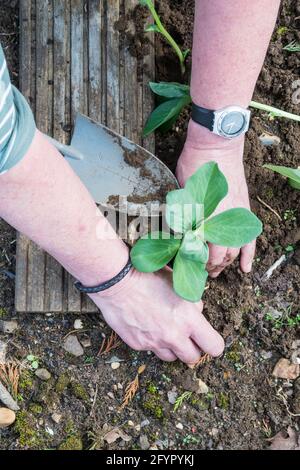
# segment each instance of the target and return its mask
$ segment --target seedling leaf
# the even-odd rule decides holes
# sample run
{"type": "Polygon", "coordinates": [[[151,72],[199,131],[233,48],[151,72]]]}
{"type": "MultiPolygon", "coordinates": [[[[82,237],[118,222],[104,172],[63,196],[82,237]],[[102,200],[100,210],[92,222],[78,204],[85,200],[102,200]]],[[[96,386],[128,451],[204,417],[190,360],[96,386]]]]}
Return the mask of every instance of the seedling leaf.
{"type": "Polygon", "coordinates": [[[214,211],[220,202],[228,193],[228,185],[225,177],[218,167],[217,163],[213,162],[209,162],[200,167],[186,182],[185,189],[190,192],[190,193],[196,202],[204,205],[204,214],[205,218],[209,217],[214,211]]]}
{"type": "Polygon", "coordinates": [[[151,24],[149,25],[145,28],[146,33],[147,32],[156,32],[160,33],[160,31],[157,25],[155,24],[151,24]]]}
{"type": "Polygon", "coordinates": [[[149,82],[149,85],[152,91],[157,95],[169,98],[179,98],[185,96],[191,97],[190,96],[190,87],[187,85],[182,84],[174,82],[161,82],[157,83],[153,82],[149,82]]]}
{"type": "Polygon", "coordinates": [[[198,302],[201,298],[204,291],[205,285],[207,278],[208,274],[205,269],[205,265],[202,264],[197,261],[187,260],[184,258],[180,252],[178,252],[175,259],[173,270],[173,286],[176,293],[180,296],[186,300],[193,302],[198,302]]]}
{"type": "Polygon", "coordinates": [[[188,96],[185,96],[181,98],[174,98],[164,102],[157,107],[151,114],[148,119],[143,132],[143,135],[146,136],[148,135],[158,128],[163,124],[171,119],[173,116],[178,115],[183,107],[187,105],[190,99],[188,96]]]}
{"type": "Polygon", "coordinates": [[[209,250],[207,244],[202,241],[198,236],[196,231],[189,231],[185,233],[185,234],[180,247],[179,251],[184,258],[188,260],[197,261],[205,266],[209,257],[209,250]]]}
{"type": "Polygon", "coordinates": [[[166,220],[168,225],[174,232],[183,233],[191,229],[196,226],[197,220],[201,221],[203,218],[203,207],[201,204],[197,204],[191,194],[185,189],[174,190],[168,193],[166,200],[167,201],[166,212],[166,220]]]}
{"type": "Polygon", "coordinates": [[[262,223],[252,212],[244,208],[235,208],[223,212],[205,221],[204,226],[204,236],[205,240],[217,245],[229,247],[234,247],[238,248],[254,240],[262,231],[262,223]]]}
{"type": "Polygon", "coordinates": [[[181,240],[175,238],[171,235],[160,232],[152,232],[138,240],[131,251],[131,260],[134,267],[141,272],[155,272],[162,268],[174,257],[178,250],[181,242],[181,240]]]}
{"type": "Polygon", "coordinates": [[[266,164],[263,167],[271,170],[282,175],[283,176],[287,177],[290,185],[292,187],[299,190],[300,188],[300,168],[291,168],[282,166],[266,164]]]}

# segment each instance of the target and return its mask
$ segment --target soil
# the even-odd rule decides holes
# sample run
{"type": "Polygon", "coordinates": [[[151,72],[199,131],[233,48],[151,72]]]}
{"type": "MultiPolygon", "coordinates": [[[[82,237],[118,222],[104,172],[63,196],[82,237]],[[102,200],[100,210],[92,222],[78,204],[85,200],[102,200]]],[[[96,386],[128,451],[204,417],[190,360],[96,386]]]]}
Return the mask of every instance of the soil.
{"type": "MultiPolygon", "coordinates": [[[[15,426],[0,431],[0,449],[56,448],[136,449],[149,446],[160,449],[263,449],[269,446],[268,438],[290,426],[299,431],[299,382],[277,379],[272,376],[273,367],[281,357],[293,359],[300,329],[295,316],[300,313],[300,274],[299,257],[291,248],[299,249],[299,193],[291,189],[281,177],[263,169],[262,165],[269,162],[290,166],[299,166],[300,126],[292,122],[278,119],[272,120],[262,113],[255,112],[247,138],[245,154],[245,164],[253,209],[264,223],[264,233],[259,237],[253,273],[241,275],[237,263],[228,269],[216,280],[210,281],[204,299],[206,316],[225,338],[226,350],[222,357],[204,364],[194,371],[179,363],[162,363],[151,354],[134,352],[123,344],[105,355],[97,356],[104,335],[109,336],[111,332],[98,315],[88,315],[82,318],[84,331],[77,333],[79,340],[90,339],[91,345],[85,347],[82,357],[75,358],[66,353],[61,346],[64,336],[73,330],[75,317],[50,315],[44,316],[18,315],[19,329],[12,335],[0,334],[0,340],[8,343],[8,356],[23,363],[19,391],[20,411],[15,426]],[[146,364],[136,396],[124,409],[120,409],[126,385],[136,377],[138,367],[146,364]],[[39,365],[49,370],[52,376],[48,382],[42,382],[29,367],[28,354],[36,355],[39,365]],[[275,147],[262,147],[258,138],[265,131],[280,137],[282,143],[275,147]],[[267,281],[262,275],[285,252],[288,258],[267,281]],[[173,391],[180,396],[187,391],[191,392],[176,411],[169,401],[173,391]],[[209,386],[209,394],[198,395],[195,391],[195,375],[209,386]],[[121,437],[109,445],[106,434],[111,429],[121,430],[121,437]],[[257,200],[257,195],[280,215],[281,219],[257,200]],[[110,360],[121,365],[116,369],[111,368],[110,360]],[[269,320],[271,314],[280,318],[277,322],[269,320]]],[[[300,8],[298,1],[285,0],[255,92],[255,99],[299,114],[299,105],[292,103],[292,83],[299,78],[299,55],[282,51],[282,47],[294,39],[300,40],[299,28],[300,8]]],[[[0,253],[0,312],[4,319],[14,318],[13,296],[14,282],[15,232],[1,222],[0,253]]],[[[162,0],[159,4],[161,17],[171,33],[183,48],[191,47],[193,0],[162,0]]],[[[187,109],[168,135],[157,136],[157,154],[173,171],[185,138],[188,115],[187,109]]],[[[157,62],[156,66],[157,80],[180,81],[176,58],[160,37],[156,37],[157,62]]],[[[17,8],[11,2],[1,1],[1,30],[7,33],[16,32],[17,8]]],[[[17,35],[1,36],[14,78],[17,79],[17,35]]],[[[138,41],[145,41],[140,33],[138,41]]]]}

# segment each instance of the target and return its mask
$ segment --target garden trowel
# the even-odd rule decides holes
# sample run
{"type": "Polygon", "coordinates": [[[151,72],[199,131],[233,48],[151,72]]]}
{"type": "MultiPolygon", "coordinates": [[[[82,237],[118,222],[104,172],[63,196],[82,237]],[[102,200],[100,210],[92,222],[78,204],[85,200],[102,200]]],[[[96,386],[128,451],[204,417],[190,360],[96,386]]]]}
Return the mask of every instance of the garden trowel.
{"type": "Polygon", "coordinates": [[[178,182],[167,166],[151,153],[128,139],[83,115],[77,114],[70,146],[62,144],[54,139],[47,137],[63,155],[90,192],[96,203],[105,206],[109,204],[120,210],[118,206],[119,196],[125,196],[129,204],[138,208],[144,206],[150,207],[150,203],[163,203],[168,191],[178,188],[178,182]]]}

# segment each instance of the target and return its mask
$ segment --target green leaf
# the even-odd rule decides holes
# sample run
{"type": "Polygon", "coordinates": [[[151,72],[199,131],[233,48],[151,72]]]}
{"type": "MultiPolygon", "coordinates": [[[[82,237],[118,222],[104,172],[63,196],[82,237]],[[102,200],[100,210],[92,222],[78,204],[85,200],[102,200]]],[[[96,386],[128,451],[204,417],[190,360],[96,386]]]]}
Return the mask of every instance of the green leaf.
{"type": "Polygon", "coordinates": [[[252,212],[244,208],[234,208],[221,213],[209,219],[204,221],[204,236],[205,240],[217,245],[229,247],[234,247],[238,248],[254,240],[262,231],[262,223],[252,212]]]}
{"type": "Polygon", "coordinates": [[[39,366],[38,361],[34,361],[31,363],[31,367],[34,369],[38,369],[39,366]]]}
{"type": "Polygon", "coordinates": [[[188,260],[184,258],[179,251],[176,256],[173,268],[173,286],[175,291],[178,295],[186,300],[193,302],[198,302],[201,298],[203,294],[208,274],[205,269],[205,265],[202,264],[197,261],[188,260]]]}
{"type": "Polygon", "coordinates": [[[190,52],[190,49],[186,49],[188,50],[183,51],[183,57],[185,61],[186,59],[186,58],[190,52]]]}
{"type": "Polygon", "coordinates": [[[187,181],[184,188],[189,191],[196,202],[204,205],[204,217],[207,218],[212,214],[220,202],[228,193],[228,185],[225,177],[221,171],[220,171],[216,162],[209,162],[200,167],[187,181]]]}
{"type": "Polygon", "coordinates": [[[149,85],[151,89],[155,94],[169,98],[179,98],[185,96],[190,97],[190,87],[187,85],[174,82],[161,82],[157,83],[153,82],[149,82],[149,85]]]}
{"type": "Polygon", "coordinates": [[[176,122],[180,114],[181,110],[178,113],[169,120],[163,124],[158,128],[158,131],[163,134],[168,132],[173,126],[176,122]]]}
{"type": "Polygon", "coordinates": [[[184,106],[188,104],[189,98],[185,96],[181,98],[174,98],[160,104],[151,114],[148,119],[143,132],[143,135],[146,136],[153,132],[156,129],[169,120],[174,116],[178,114],[184,106]]]}
{"type": "Polygon", "coordinates": [[[170,234],[162,232],[152,232],[138,240],[131,251],[131,260],[134,267],[141,272],[154,272],[164,267],[176,254],[180,246],[181,240],[175,238],[170,234]]]}
{"type": "Polygon", "coordinates": [[[171,191],[167,194],[166,201],[167,202],[166,209],[166,220],[168,225],[174,232],[183,233],[187,231],[192,229],[197,224],[197,220],[200,223],[203,218],[203,206],[200,204],[196,204],[191,194],[184,188],[184,189],[175,190],[171,191]]]}
{"type": "Polygon", "coordinates": [[[185,233],[185,234],[180,247],[179,251],[184,258],[190,260],[197,261],[205,265],[206,265],[209,257],[209,252],[208,245],[202,241],[196,231],[189,231],[185,233]]]}
{"type": "Polygon", "coordinates": [[[148,6],[148,0],[139,0],[140,5],[144,6],[148,6]]]}
{"type": "Polygon", "coordinates": [[[30,362],[34,361],[35,360],[35,356],[31,355],[27,355],[26,359],[30,362]]]}
{"type": "Polygon", "coordinates": [[[146,25],[145,31],[148,32],[156,32],[160,33],[160,30],[156,24],[151,24],[147,26],[146,25]]]}
{"type": "Polygon", "coordinates": [[[263,166],[263,167],[271,170],[282,175],[283,176],[287,177],[290,185],[292,187],[295,189],[300,189],[300,167],[298,168],[291,168],[283,166],[274,165],[270,165],[268,164],[263,166]]]}

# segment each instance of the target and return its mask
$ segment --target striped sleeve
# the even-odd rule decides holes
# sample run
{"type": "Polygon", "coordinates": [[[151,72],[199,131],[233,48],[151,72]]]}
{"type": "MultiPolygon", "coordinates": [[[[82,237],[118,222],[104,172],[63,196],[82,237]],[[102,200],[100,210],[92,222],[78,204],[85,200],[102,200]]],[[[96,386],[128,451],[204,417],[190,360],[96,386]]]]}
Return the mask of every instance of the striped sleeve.
{"type": "Polygon", "coordinates": [[[26,153],[33,139],[35,131],[35,125],[33,115],[28,104],[25,99],[21,94],[11,83],[3,51],[0,44],[0,174],[6,172],[21,160],[26,153]]]}

